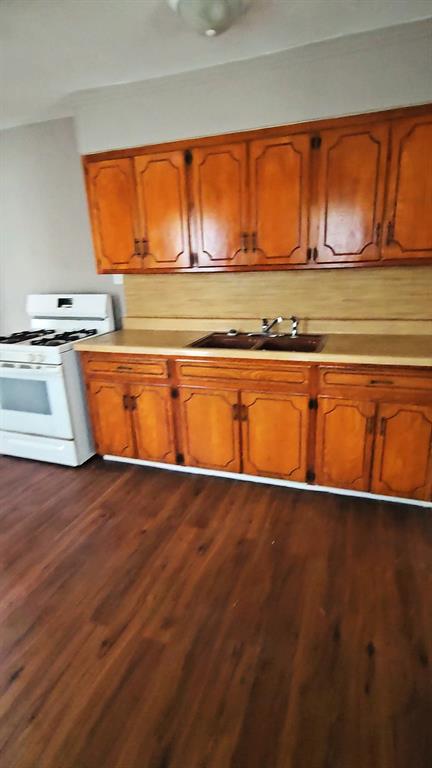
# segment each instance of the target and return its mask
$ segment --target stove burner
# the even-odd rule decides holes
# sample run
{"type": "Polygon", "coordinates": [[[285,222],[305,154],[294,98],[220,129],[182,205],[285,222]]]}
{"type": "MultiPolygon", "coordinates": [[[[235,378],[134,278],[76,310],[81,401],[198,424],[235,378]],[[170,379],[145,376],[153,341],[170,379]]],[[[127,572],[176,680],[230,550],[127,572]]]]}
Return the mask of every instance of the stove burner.
{"type": "Polygon", "coordinates": [[[43,336],[30,341],[31,345],[48,346],[60,346],[66,343],[79,340],[86,337],[97,333],[97,329],[79,329],[81,330],[68,331],[55,334],[50,337],[43,336]]]}
{"type": "Polygon", "coordinates": [[[32,340],[37,338],[43,335],[54,333],[54,330],[46,329],[40,329],[42,330],[26,331],[16,332],[11,334],[10,336],[0,336],[0,343],[9,344],[14,344],[32,340]]]}

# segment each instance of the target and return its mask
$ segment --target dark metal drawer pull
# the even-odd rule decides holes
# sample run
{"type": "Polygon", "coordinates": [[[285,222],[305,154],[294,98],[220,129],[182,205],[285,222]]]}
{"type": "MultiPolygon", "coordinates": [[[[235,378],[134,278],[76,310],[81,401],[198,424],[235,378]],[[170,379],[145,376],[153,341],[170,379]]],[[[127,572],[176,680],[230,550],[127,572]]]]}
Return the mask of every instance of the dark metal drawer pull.
{"type": "Polygon", "coordinates": [[[371,379],[370,382],[371,385],[378,385],[389,386],[393,385],[394,382],[391,380],[379,380],[371,379]]]}
{"type": "Polygon", "coordinates": [[[118,365],[116,369],[116,370],[121,371],[132,371],[134,367],[122,365],[118,365]]]}

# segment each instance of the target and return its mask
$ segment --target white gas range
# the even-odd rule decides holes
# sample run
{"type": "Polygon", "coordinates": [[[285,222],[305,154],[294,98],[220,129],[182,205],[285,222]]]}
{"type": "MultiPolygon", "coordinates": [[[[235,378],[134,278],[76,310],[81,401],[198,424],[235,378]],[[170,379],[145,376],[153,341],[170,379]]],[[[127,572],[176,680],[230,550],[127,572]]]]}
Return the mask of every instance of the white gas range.
{"type": "Polygon", "coordinates": [[[74,342],[91,335],[109,332],[115,328],[111,297],[106,294],[34,294],[27,297],[26,309],[31,319],[30,330],[0,337],[0,453],[74,466],[80,465],[95,453],[88,418],[78,356],[73,347],[74,342]]]}

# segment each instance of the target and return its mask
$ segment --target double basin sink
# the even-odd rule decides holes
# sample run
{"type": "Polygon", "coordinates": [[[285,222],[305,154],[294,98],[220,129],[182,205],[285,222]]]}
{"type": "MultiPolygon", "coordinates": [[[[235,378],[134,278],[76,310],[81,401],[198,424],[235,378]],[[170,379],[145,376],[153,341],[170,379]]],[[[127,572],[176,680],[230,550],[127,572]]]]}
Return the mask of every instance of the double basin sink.
{"type": "Polygon", "coordinates": [[[242,350],[249,350],[290,351],[304,353],[318,352],[323,348],[325,337],[321,335],[312,335],[306,334],[293,336],[286,334],[269,335],[264,333],[250,334],[237,332],[231,333],[215,332],[199,339],[187,346],[193,347],[206,348],[242,350]]]}

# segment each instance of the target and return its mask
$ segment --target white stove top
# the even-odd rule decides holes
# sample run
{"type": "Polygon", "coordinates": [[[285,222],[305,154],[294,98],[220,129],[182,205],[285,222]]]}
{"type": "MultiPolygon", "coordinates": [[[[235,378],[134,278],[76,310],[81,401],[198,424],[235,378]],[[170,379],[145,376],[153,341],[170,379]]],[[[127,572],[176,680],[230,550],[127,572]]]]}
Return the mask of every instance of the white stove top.
{"type": "Polygon", "coordinates": [[[31,318],[31,329],[0,337],[0,363],[46,364],[60,364],[62,355],[74,348],[73,343],[89,336],[113,331],[114,325],[111,298],[105,294],[84,294],[62,295],[47,294],[43,295],[30,295],[27,300],[27,311],[31,318]]]}
{"type": "Polygon", "coordinates": [[[57,364],[61,362],[61,356],[72,349],[75,341],[100,333],[97,329],[84,329],[80,328],[73,331],[66,332],[59,330],[27,331],[14,334],[8,337],[0,337],[0,362],[18,362],[44,364],[57,364]]]}
{"type": "Polygon", "coordinates": [[[87,329],[81,327],[66,331],[59,329],[45,329],[16,332],[8,336],[0,336],[0,360],[7,361],[46,363],[58,362],[61,355],[73,348],[73,342],[100,333],[97,328],[87,329]]]}

